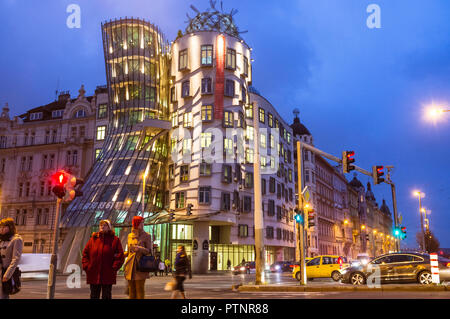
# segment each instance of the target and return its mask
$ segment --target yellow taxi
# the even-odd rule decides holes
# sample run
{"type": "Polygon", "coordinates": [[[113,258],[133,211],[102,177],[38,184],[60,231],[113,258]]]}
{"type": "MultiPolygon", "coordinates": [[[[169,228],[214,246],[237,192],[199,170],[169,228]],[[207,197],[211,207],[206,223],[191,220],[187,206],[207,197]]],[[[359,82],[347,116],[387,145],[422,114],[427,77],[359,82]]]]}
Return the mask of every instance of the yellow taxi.
{"type": "MultiPolygon", "coordinates": [[[[306,258],[306,274],[308,279],[319,278],[331,278],[336,281],[340,280],[341,275],[340,270],[345,268],[349,266],[345,257],[334,255],[324,255],[311,258],[306,258]]],[[[296,266],[293,271],[293,277],[299,281],[300,281],[300,267],[296,266]]]]}

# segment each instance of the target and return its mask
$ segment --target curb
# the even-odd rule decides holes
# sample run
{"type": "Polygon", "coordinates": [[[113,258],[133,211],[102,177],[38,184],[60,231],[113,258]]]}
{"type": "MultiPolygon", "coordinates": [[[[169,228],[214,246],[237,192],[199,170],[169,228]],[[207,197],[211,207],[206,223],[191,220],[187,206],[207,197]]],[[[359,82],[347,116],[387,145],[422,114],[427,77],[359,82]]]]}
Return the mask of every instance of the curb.
{"type": "MultiPolygon", "coordinates": [[[[264,286],[244,285],[237,288],[238,292],[312,292],[335,291],[346,291],[350,292],[357,291],[371,291],[375,292],[392,291],[417,291],[421,292],[432,291],[450,291],[450,286],[397,286],[393,287],[391,286],[387,286],[379,288],[372,288],[365,286],[361,287],[355,286],[330,286],[318,287],[286,286],[264,286]]],[[[236,289],[236,287],[232,287],[232,289],[236,289]]]]}

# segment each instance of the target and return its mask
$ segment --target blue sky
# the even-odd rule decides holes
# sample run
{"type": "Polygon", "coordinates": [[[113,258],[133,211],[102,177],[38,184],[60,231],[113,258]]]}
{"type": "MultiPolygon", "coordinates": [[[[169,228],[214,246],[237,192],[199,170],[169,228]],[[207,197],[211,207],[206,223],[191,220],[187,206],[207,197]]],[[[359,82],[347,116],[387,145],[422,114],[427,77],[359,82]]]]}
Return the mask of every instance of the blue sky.
{"type": "MultiPolygon", "coordinates": [[[[355,150],[356,165],[369,170],[374,165],[395,165],[393,179],[397,186],[398,208],[408,232],[407,244],[415,247],[415,233],[419,228],[418,200],[410,194],[415,188],[427,193],[422,205],[431,210],[431,228],[439,239],[442,247],[450,247],[450,233],[446,230],[450,225],[450,164],[450,120],[435,125],[422,121],[422,108],[432,101],[450,106],[450,2],[446,0],[410,0],[406,1],[378,0],[322,0],[244,1],[228,0],[223,2],[226,10],[239,9],[236,19],[240,30],[249,30],[242,36],[253,49],[253,84],[277,109],[288,122],[292,122],[292,110],[299,107],[301,120],[313,134],[316,146],[337,156],[344,150],[355,150]],[[381,29],[369,29],[366,25],[367,5],[377,3],[381,9],[381,29]]],[[[129,16],[145,18],[159,26],[169,40],[174,39],[178,29],[185,29],[186,13],[193,14],[190,3],[203,10],[209,5],[207,0],[131,0],[127,1],[115,0],[43,0],[39,1],[3,0],[0,4],[0,38],[2,42],[0,53],[0,106],[8,101],[13,115],[18,115],[30,108],[53,101],[58,82],[60,90],[69,90],[75,96],[82,83],[91,95],[96,86],[106,84],[100,27],[100,23],[111,18],[129,16]],[[67,6],[73,3],[81,6],[81,29],[70,29],[66,27],[67,6]]],[[[373,188],[379,203],[384,197],[392,208],[389,185],[381,184],[373,188]]],[[[369,180],[368,176],[358,176],[365,185],[369,180]]]]}

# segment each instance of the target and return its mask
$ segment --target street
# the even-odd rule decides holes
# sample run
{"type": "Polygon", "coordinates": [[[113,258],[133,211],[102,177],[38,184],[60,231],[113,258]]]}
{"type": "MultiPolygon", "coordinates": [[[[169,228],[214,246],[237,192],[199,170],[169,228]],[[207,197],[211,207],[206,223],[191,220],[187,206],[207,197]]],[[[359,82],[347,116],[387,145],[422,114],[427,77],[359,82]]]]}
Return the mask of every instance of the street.
{"type": "MultiPolygon", "coordinates": [[[[368,291],[331,291],[309,292],[240,292],[231,290],[233,285],[246,284],[251,284],[255,278],[254,274],[246,275],[214,274],[194,275],[191,280],[187,279],[185,283],[186,297],[190,299],[385,299],[397,298],[402,299],[450,299],[450,292],[446,291],[368,291]]],[[[67,276],[57,276],[55,299],[89,299],[90,290],[83,275],[80,288],[68,288],[66,284],[67,276]]],[[[27,280],[22,283],[22,289],[20,293],[10,297],[14,299],[46,299],[47,280],[27,280]]],[[[153,276],[146,281],[146,299],[169,299],[171,293],[164,290],[165,284],[172,278],[168,276],[153,276]]],[[[295,286],[299,283],[292,278],[290,273],[276,274],[267,274],[267,284],[295,286]]],[[[125,292],[126,282],[122,276],[117,276],[117,284],[113,286],[113,299],[127,299],[125,292]]],[[[308,282],[308,286],[318,287],[328,285],[345,285],[328,279],[317,279],[308,282]]]]}

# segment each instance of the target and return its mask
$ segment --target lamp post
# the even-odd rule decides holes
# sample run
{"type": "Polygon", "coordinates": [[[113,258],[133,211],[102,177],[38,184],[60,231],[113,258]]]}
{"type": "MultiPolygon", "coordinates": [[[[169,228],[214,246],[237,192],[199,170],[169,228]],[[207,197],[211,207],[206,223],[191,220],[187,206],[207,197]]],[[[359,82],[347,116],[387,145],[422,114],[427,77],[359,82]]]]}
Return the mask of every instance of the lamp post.
{"type": "Polygon", "coordinates": [[[148,174],[147,169],[143,175],[143,181],[142,198],[142,215],[144,218],[145,204],[145,186],[146,178],[148,174]]]}
{"type": "Polygon", "coordinates": [[[424,198],[425,194],[423,192],[419,191],[415,191],[413,195],[418,196],[419,200],[419,205],[420,219],[421,225],[422,239],[423,251],[427,252],[426,251],[425,244],[425,235],[423,223],[423,212],[421,204],[421,199],[423,195],[424,198]]]}
{"type": "Polygon", "coordinates": [[[446,109],[438,107],[436,107],[433,105],[432,105],[425,110],[425,117],[429,120],[436,121],[442,117],[443,113],[450,112],[450,109],[446,109]]]}

